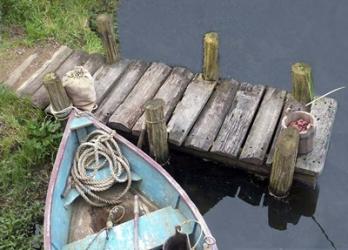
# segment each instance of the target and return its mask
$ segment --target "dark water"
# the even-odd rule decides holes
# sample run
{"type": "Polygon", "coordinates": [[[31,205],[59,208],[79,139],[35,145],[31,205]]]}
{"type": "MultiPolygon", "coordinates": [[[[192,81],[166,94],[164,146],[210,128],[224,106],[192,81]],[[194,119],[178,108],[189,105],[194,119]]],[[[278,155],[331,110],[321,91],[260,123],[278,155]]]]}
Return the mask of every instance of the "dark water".
{"type": "MultiPolygon", "coordinates": [[[[306,0],[287,1],[271,0],[221,0],[217,1],[207,0],[124,0],[119,11],[119,29],[123,56],[130,58],[139,58],[151,61],[162,61],[168,64],[185,66],[198,73],[201,67],[202,35],[208,31],[218,31],[220,36],[220,59],[222,76],[240,80],[269,85],[290,90],[290,64],[299,61],[305,61],[313,67],[316,94],[322,94],[336,87],[347,85],[348,79],[348,1],[306,0]]],[[[348,113],[348,91],[344,90],[333,95],[339,103],[330,149],[324,171],[319,180],[317,189],[313,190],[299,186],[294,187],[286,204],[278,203],[267,196],[267,183],[255,180],[241,171],[222,168],[211,163],[197,160],[178,154],[172,159],[173,175],[186,190],[200,209],[217,239],[221,249],[334,249],[348,249],[348,137],[347,133],[348,113]]]]}

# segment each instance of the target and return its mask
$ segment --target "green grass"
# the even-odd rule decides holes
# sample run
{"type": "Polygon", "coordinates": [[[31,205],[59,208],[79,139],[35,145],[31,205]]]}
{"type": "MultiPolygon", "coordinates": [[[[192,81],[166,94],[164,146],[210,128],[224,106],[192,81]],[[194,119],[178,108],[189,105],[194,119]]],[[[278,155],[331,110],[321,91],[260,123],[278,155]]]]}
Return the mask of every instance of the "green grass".
{"type": "Polygon", "coordinates": [[[30,101],[25,99],[18,99],[15,94],[8,90],[4,87],[0,85],[0,201],[0,249],[32,249],[41,247],[42,237],[41,231],[43,220],[43,215],[44,199],[47,188],[47,184],[53,159],[61,138],[61,132],[59,123],[49,119],[45,115],[42,111],[32,107],[30,101]]]}
{"type": "MultiPolygon", "coordinates": [[[[57,150],[61,135],[60,124],[47,118],[41,110],[33,108],[29,100],[18,99],[15,94],[3,87],[0,82],[0,249],[42,249],[42,235],[41,231],[43,222],[44,202],[49,177],[54,156],[57,150]]],[[[0,58],[7,49],[12,49],[20,45],[32,46],[38,43],[52,40],[76,49],[82,49],[88,52],[103,52],[101,41],[95,31],[95,19],[97,14],[104,13],[114,14],[118,0],[0,0],[0,58]]],[[[115,21],[115,31],[117,26],[115,21]]]]}
{"type": "Polygon", "coordinates": [[[97,14],[107,12],[111,14],[115,13],[115,11],[118,0],[7,0],[0,2],[0,6],[2,15],[3,29],[3,42],[6,43],[6,39],[9,35],[11,28],[15,25],[23,28],[25,32],[25,36],[17,41],[14,45],[21,44],[30,46],[40,41],[53,40],[57,41],[62,44],[68,45],[72,48],[79,48],[89,52],[102,52],[102,45],[100,40],[94,29],[95,28],[94,21],[97,14]]]}

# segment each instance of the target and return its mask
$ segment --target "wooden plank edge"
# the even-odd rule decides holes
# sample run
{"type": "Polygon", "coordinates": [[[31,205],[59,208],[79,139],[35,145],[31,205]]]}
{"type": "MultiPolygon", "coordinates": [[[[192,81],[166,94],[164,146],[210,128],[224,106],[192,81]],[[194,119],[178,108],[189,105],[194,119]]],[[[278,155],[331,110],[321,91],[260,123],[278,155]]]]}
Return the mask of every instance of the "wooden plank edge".
{"type": "MultiPolygon", "coordinates": [[[[270,168],[263,165],[256,165],[241,161],[237,158],[226,157],[222,155],[214,153],[196,150],[190,148],[184,147],[180,147],[170,143],[170,150],[174,150],[180,152],[187,153],[193,155],[202,159],[211,160],[209,161],[220,163],[222,167],[230,167],[240,169],[246,171],[250,174],[257,176],[260,176],[264,178],[269,178],[270,172],[270,168]]],[[[317,176],[309,175],[305,173],[300,173],[295,171],[294,176],[294,180],[307,186],[313,188],[316,186],[317,180],[317,176]]]]}
{"type": "MultiPolygon", "coordinates": [[[[325,166],[326,158],[327,155],[329,150],[331,136],[334,123],[337,111],[338,104],[336,100],[332,98],[325,98],[322,100],[326,100],[332,102],[331,110],[333,111],[331,119],[331,125],[329,128],[328,132],[327,141],[325,145],[325,154],[322,161],[319,164],[320,168],[318,172],[314,172],[310,171],[309,170],[304,168],[298,167],[298,164],[296,164],[295,172],[312,175],[317,176],[321,174],[322,173],[325,166]]],[[[306,159],[306,155],[300,155],[299,158],[302,158],[303,156],[304,162],[306,159]]]]}

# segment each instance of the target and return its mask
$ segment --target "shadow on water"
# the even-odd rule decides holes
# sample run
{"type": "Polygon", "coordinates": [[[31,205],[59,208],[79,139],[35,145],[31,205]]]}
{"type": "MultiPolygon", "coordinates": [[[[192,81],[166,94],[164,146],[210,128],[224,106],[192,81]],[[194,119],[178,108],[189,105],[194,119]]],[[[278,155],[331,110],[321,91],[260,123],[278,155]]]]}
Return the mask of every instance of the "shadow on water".
{"type": "Polygon", "coordinates": [[[205,215],[226,197],[236,199],[240,202],[256,207],[267,210],[267,214],[263,216],[267,216],[268,226],[272,229],[279,231],[284,231],[288,229],[288,224],[297,225],[302,217],[310,218],[320,231],[332,249],[337,249],[335,245],[324,228],[315,217],[315,213],[317,205],[319,193],[319,184],[314,189],[295,182],[292,187],[288,197],[281,200],[277,199],[269,194],[268,189],[268,180],[262,180],[240,170],[232,168],[225,167],[208,161],[204,161],[181,153],[176,153],[172,158],[170,164],[166,169],[185,190],[199,209],[202,214],[205,215]]]}
{"type": "Polygon", "coordinates": [[[203,215],[206,213],[225,197],[233,197],[254,206],[267,207],[268,213],[268,225],[272,228],[279,230],[286,230],[288,222],[295,225],[299,222],[301,216],[312,217],[315,212],[319,191],[319,185],[314,189],[295,183],[289,195],[286,199],[281,201],[273,197],[268,194],[268,182],[260,180],[248,174],[236,169],[232,169],[217,165],[213,167],[211,162],[206,162],[183,155],[177,154],[171,161],[171,166],[166,168],[169,172],[185,190],[199,209],[203,215]],[[195,166],[186,166],[184,162],[188,162],[195,166]]]}

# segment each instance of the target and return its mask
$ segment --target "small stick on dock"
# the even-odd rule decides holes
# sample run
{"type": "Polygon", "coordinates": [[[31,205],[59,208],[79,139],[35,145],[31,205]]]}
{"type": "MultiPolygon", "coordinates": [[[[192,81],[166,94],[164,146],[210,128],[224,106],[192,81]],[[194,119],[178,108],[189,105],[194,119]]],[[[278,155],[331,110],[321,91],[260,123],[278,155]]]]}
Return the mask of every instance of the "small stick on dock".
{"type": "Polygon", "coordinates": [[[106,54],[106,60],[108,64],[112,64],[117,62],[119,60],[119,56],[118,47],[116,43],[116,40],[115,35],[113,30],[113,26],[112,17],[106,14],[101,14],[99,15],[98,15],[96,20],[97,30],[101,36],[101,37],[106,54]]]}
{"type": "Polygon", "coordinates": [[[218,34],[215,32],[209,32],[211,33],[206,33],[204,37],[204,45],[203,70],[203,79],[209,81],[214,81],[218,80],[219,76],[219,68],[218,61],[219,57],[218,55],[219,49],[219,45],[218,34]]]}
{"type": "Polygon", "coordinates": [[[167,163],[169,157],[168,142],[168,137],[167,130],[164,118],[164,100],[160,99],[149,100],[145,105],[145,112],[146,126],[149,143],[150,149],[150,153],[154,156],[155,160],[161,164],[167,163]]]}
{"type": "Polygon", "coordinates": [[[60,79],[56,73],[49,73],[45,75],[43,79],[43,83],[48,93],[51,105],[53,110],[57,112],[61,111],[65,109],[66,109],[72,105],[71,101],[68,96],[66,92],[60,79]]]}
{"type": "Polygon", "coordinates": [[[289,127],[281,131],[276,144],[275,152],[272,167],[270,178],[269,190],[271,194],[277,197],[281,198],[286,197],[293,181],[293,177],[296,163],[299,141],[299,132],[294,128],[289,127]]]}
{"type": "Polygon", "coordinates": [[[291,76],[293,88],[292,94],[296,100],[303,104],[304,105],[312,101],[314,96],[312,73],[311,67],[307,64],[303,63],[296,63],[292,65],[291,70],[291,76]]]}

